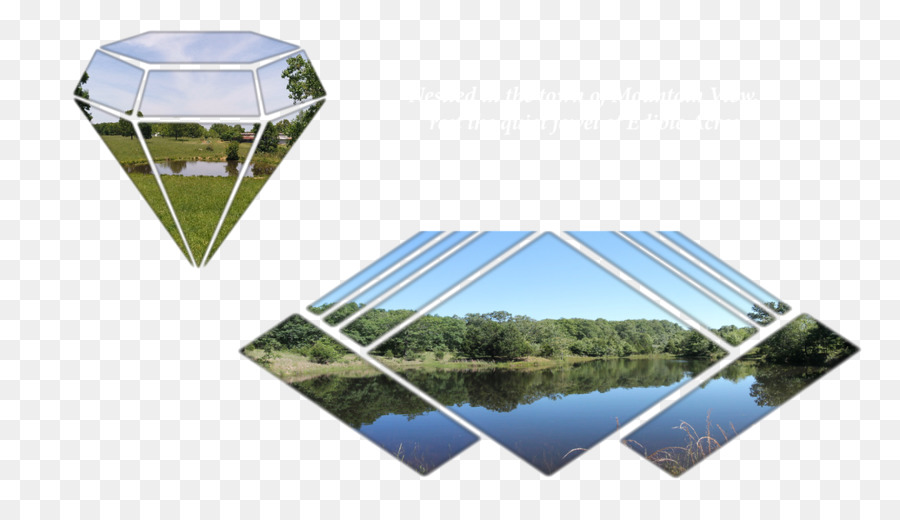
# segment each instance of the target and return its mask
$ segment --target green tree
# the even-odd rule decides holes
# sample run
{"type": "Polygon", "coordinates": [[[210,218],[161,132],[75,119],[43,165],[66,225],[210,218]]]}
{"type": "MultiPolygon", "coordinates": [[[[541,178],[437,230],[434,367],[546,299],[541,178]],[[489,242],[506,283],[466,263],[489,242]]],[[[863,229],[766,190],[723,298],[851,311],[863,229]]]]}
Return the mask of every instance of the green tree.
{"type": "Polygon", "coordinates": [[[282,78],[287,78],[288,80],[286,87],[289,92],[289,98],[293,100],[294,104],[304,101],[324,97],[326,93],[319,80],[318,76],[308,60],[304,59],[303,54],[287,58],[287,68],[282,71],[282,78]]]}
{"type": "Polygon", "coordinates": [[[295,142],[299,138],[318,112],[325,101],[320,101],[304,110],[294,118],[289,127],[289,129],[286,133],[291,138],[291,142],[295,142]]]}
{"type": "Polygon", "coordinates": [[[512,316],[502,310],[484,314],[466,314],[466,334],[463,346],[463,354],[473,358],[512,359],[526,356],[531,353],[530,347],[521,331],[511,320],[512,316]]]}
{"type": "Polygon", "coordinates": [[[239,144],[235,141],[230,141],[226,148],[226,159],[229,161],[240,160],[239,153],[239,144]]]}
{"type": "Polygon", "coordinates": [[[755,304],[752,305],[751,311],[746,314],[753,321],[761,325],[766,325],[774,321],[776,319],[764,309],[760,307],[755,304]]]}
{"type": "Polygon", "coordinates": [[[265,129],[259,139],[257,147],[257,152],[267,153],[274,152],[278,146],[278,135],[276,129],[271,123],[267,123],[265,129]]]}
{"type": "Polygon", "coordinates": [[[307,349],[302,353],[315,363],[324,364],[332,363],[341,359],[345,352],[345,348],[338,344],[332,339],[328,337],[323,337],[307,349]]]}
{"type": "MultiPolygon", "coordinates": [[[[87,72],[84,72],[74,92],[74,95],[86,99],[90,99],[89,91],[83,87],[89,81],[89,76],[87,72]]],[[[81,101],[75,101],[89,121],[92,121],[93,117],[90,111],[91,107],[90,105],[81,101]]]]}

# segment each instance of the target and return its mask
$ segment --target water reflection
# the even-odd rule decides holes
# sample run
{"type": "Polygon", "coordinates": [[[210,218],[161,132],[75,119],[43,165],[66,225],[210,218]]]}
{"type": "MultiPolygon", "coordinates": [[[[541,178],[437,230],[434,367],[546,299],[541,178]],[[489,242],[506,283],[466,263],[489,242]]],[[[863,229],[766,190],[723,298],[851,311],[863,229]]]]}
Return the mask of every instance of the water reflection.
{"type": "Polygon", "coordinates": [[[311,378],[290,385],[326,410],[420,473],[427,473],[445,462],[476,441],[477,437],[466,430],[387,376],[380,374],[374,376],[352,377],[328,375],[311,378]]]}
{"type": "Polygon", "coordinates": [[[573,365],[568,364],[549,367],[490,369],[417,369],[400,371],[401,375],[544,473],[551,474],[570,462],[632,418],[710,365],[710,361],[659,359],[614,359],[590,361],[573,365]]]}
{"type": "MultiPolygon", "coordinates": [[[[160,175],[201,176],[214,176],[221,177],[236,176],[240,173],[243,162],[238,161],[223,161],[219,162],[211,161],[199,161],[167,160],[163,161],[155,162],[156,168],[160,175]]],[[[128,173],[138,173],[153,174],[152,169],[148,163],[133,165],[126,165],[124,170],[128,173]]]]}
{"type": "MultiPolygon", "coordinates": [[[[221,177],[236,176],[240,173],[243,163],[239,161],[199,161],[167,160],[155,162],[156,168],[160,175],[203,176],[216,176],[221,177]]],[[[248,177],[271,175],[274,170],[273,165],[251,162],[251,169],[246,173],[248,177]]],[[[152,169],[148,163],[139,164],[122,165],[127,173],[134,173],[153,174],[152,169]]]]}
{"type": "Polygon", "coordinates": [[[667,409],[630,435],[625,444],[642,454],[662,468],[676,475],[683,472],[735,437],[774,409],[793,397],[832,368],[825,366],[801,366],[766,364],[755,361],[737,361],[722,370],[683,399],[667,409]]]}

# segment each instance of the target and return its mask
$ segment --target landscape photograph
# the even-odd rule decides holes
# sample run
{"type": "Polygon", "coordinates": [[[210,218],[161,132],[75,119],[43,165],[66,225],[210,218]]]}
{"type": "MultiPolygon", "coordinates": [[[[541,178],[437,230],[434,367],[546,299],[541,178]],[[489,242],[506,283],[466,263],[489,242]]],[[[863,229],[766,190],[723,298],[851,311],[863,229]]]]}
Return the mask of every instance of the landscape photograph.
{"type": "MultiPolygon", "coordinates": [[[[287,114],[280,114],[270,121],[259,121],[259,105],[251,71],[152,70],[148,73],[146,86],[136,114],[131,110],[143,75],[141,70],[103,53],[97,53],[75,90],[78,105],[153,209],[187,258],[197,266],[209,261],[275,170],[323,106],[324,90],[304,53],[272,63],[278,67],[280,96],[288,108],[300,102],[305,105],[287,114]],[[93,105],[98,99],[122,111],[118,117],[93,105]],[[183,116],[197,116],[196,121],[185,121],[183,116]],[[225,116],[256,116],[230,119],[225,116]]],[[[202,34],[174,36],[175,45],[152,53],[154,62],[190,61],[191,54],[208,48],[202,34]]],[[[141,44],[137,39],[122,45],[120,50],[140,54],[141,44]]],[[[263,38],[269,53],[281,43],[263,38]]],[[[232,43],[225,45],[238,56],[250,56],[235,49],[232,43]]],[[[258,40],[260,36],[248,33],[240,37],[258,40]]],[[[166,36],[161,33],[147,36],[151,40],[166,36]]],[[[269,87],[269,97],[275,95],[269,87]]]]}
{"type": "MultiPolygon", "coordinates": [[[[378,340],[386,325],[411,318],[418,307],[415,299],[394,295],[389,310],[383,303],[356,318],[343,332],[361,344],[375,344],[372,356],[545,474],[553,474],[617,429],[727,354],[704,334],[676,318],[551,233],[546,233],[392,336],[378,340]]],[[[728,325],[719,334],[748,334],[728,325]]],[[[314,311],[324,313],[331,304],[324,304],[314,311]]]]}
{"type": "Polygon", "coordinates": [[[623,443],[673,476],[679,476],[820,378],[859,350],[855,346],[805,313],[791,321],[740,358],[723,369],[679,401],[659,414],[627,437],[623,443]]]}
{"type": "Polygon", "coordinates": [[[732,346],[738,346],[758,332],[759,321],[754,320],[748,315],[751,311],[769,314],[749,300],[741,297],[737,307],[726,303],[732,294],[720,301],[708,293],[723,286],[705,277],[693,266],[684,262],[677,253],[646,233],[627,233],[623,235],[612,231],[597,232],[569,232],[569,234],[589,249],[653,291],[705,328],[711,331],[732,346]],[[698,277],[703,279],[692,283],[698,277]]]}
{"type": "Polygon", "coordinates": [[[377,445],[420,474],[428,474],[478,440],[476,436],[450,419],[423,400],[326,335],[299,315],[293,315],[242,349],[244,355],[377,445]]]}

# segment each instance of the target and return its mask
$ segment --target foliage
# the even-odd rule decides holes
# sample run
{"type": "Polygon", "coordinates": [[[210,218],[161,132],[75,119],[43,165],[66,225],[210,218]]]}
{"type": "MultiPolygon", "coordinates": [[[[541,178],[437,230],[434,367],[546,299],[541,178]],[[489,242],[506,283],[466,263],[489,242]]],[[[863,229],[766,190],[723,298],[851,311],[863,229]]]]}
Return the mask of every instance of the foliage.
{"type": "Polygon", "coordinates": [[[239,159],[239,146],[238,142],[230,141],[226,148],[226,156],[227,160],[232,161],[239,159]]]}
{"type": "MultiPolygon", "coordinates": [[[[669,354],[681,357],[719,358],[725,353],[701,334],[670,321],[637,319],[612,322],[607,320],[574,318],[535,320],[526,316],[514,316],[502,311],[492,313],[457,316],[425,316],[387,340],[379,350],[384,351],[391,350],[400,355],[411,349],[417,351],[433,351],[440,347],[469,358],[512,359],[532,355],[557,358],[572,355],[595,357],[610,357],[669,354]]],[[[389,310],[374,308],[363,314],[342,330],[361,344],[367,345],[412,315],[412,310],[389,310]]],[[[755,333],[755,328],[727,326],[711,332],[741,341],[755,333]]]]}
{"type": "MultiPolygon", "coordinates": [[[[84,72],[74,92],[74,95],[86,99],[90,99],[89,91],[83,87],[89,81],[89,76],[87,72],[84,72]]],[[[77,100],[76,103],[90,122],[94,116],[90,113],[91,107],[89,104],[77,100]]]]}
{"type": "Polygon", "coordinates": [[[270,336],[254,342],[254,347],[263,352],[262,356],[256,359],[256,362],[264,366],[269,366],[272,361],[277,357],[278,343],[270,336]]]}
{"type": "Polygon", "coordinates": [[[747,356],[761,358],[770,363],[801,365],[813,365],[830,366],[839,362],[856,351],[856,347],[816,321],[808,315],[804,314],[784,326],[750,352],[747,356]]]}
{"type": "Polygon", "coordinates": [[[282,71],[281,77],[289,79],[286,87],[289,92],[289,98],[293,100],[295,104],[299,102],[322,97],[326,95],[325,91],[321,84],[317,75],[310,62],[301,55],[287,58],[287,68],[282,71]]]}
{"type": "Polygon", "coordinates": [[[292,143],[296,142],[313,119],[322,106],[325,101],[320,101],[300,112],[287,127],[285,132],[291,139],[292,143]]]}
{"type": "MultiPolygon", "coordinates": [[[[263,153],[269,153],[275,151],[278,146],[278,135],[277,131],[273,125],[269,123],[267,123],[262,135],[259,140],[257,147],[257,151],[263,153]]],[[[258,128],[258,123],[255,128],[258,128]]]]}
{"type": "Polygon", "coordinates": [[[165,137],[170,137],[176,140],[183,138],[200,138],[206,136],[206,129],[198,123],[162,123],[153,125],[154,131],[165,137]]]}
{"type": "Polygon", "coordinates": [[[220,123],[214,123],[206,134],[212,138],[217,138],[226,141],[237,141],[241,139],[241,135],[243,132],[243,128],[238,125],[231,126],[220,123]]]}
{"type": "Polygon", "coordinates": [[[315,363],[324,364],[331,363],[341,359],[346,352],[344,348],[332,339],[327,337],[323,337],[311,345],[300,352],[315,363]]]}

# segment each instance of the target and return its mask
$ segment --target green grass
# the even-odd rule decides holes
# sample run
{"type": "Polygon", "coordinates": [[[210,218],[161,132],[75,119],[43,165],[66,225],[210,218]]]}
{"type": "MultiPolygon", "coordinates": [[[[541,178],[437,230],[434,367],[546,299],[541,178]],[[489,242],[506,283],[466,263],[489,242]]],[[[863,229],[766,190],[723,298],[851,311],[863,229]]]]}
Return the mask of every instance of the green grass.
{"type": "Polygon", "coordinates": [[[189,258],[188,254],[179,234],[174,220],[169,211],[157,182],[153,175],[145,174],[128,174],[130,178],[170,235],[174,240],[185,256],[185,258],[189,258]]]}
{"type": "MultiPolygon", "coordinates": [[[[621,442],[638,452],[642,452],[645,458],[673,476],[679,476],[718,449],[730,440],[726,429],[717,423],[714,428],[710,417],[711,410],[707,412],[706,431],[697,431],[692,425],[682,420],[679,425],[672,428],[683,431],[684,437],[684,445],[661,448],[652,453],[648,453],[640,443],[632,439],[626,439],[621,442]],[[716,439],[717,432],[721,434],[722,441],[716,439]]],[[[739,435],[733,424],[729,424],[730,430],[734,436],[739,435]]]]}
{"type": "MultiPolygon", "coordinates": [[[[171,202],[196,263],[201,262],[236,181],[236,177],[221,177],[162,175],[161,179],[171,202]]],[[[215,140],[206,141],[201,138],[185,138],[177,140],[166,137],[155,137],[146,141],[154,161],[179,160],[225,161],[226,142],[215,140]]],[[[259,175],[244,178],[208,258],[213,256],[267,181],[271,175],[259,175]]],[[[129,175],[155,213],[186,256],[187,252],[155,180],[152,175],[136,173],[129,175]]],[[[120,136],[100,136],[121,165],[148,164],[138,139],[120,136]]],[[[253,159],[253,164],[275,169],[289,150],[290,146],[280,146],[276,151],[269,153],[256,153],[253,159]]],[[[250,148],[250,143],[239,143],[240,161],[245,160],[250,148]]]]}
{"type": "MultiPolygon", "coordinates": [[[[378,370],[364,361],[358,355],[348,352],[337,362],[326,364],[320,364],[313,362],[306,357],[296,352],[287,350],[281,350],[276,352],[274,357],[264,368],[280,379],[288,383],[297,382],[317,376],[339,374],[351,377],[357,377],[372,376],[380,374],[378,370]]],[[[264,350],[247,347],[241,352],[256,363],[264,354],[264,350]]]]}
{"type": "Polygon", "coordinates": [[[160,177],[170,200],[188,244],[196,262],[201,261],[212,238],[213,233],[223,213],[225,206],[238,177],[218,177],[200,176],[186,177],[174,175],[161,175],[160,177]]]}
{"type": "Polygon", "coordinates": [[[270,175],[258,177],[245,177],[240,185],[220,231],[214,243],[207,262],[212,258],[228,235],[270,177],[270,175]]]}

